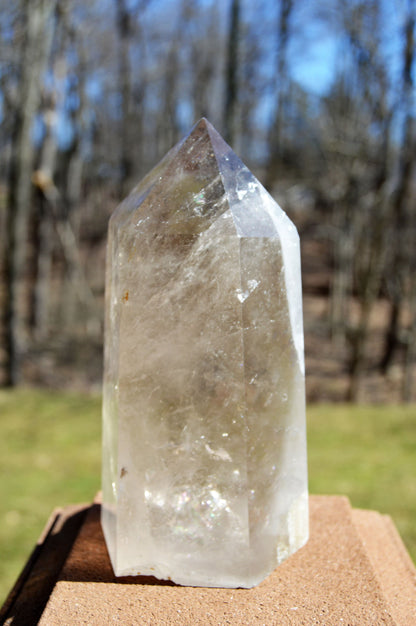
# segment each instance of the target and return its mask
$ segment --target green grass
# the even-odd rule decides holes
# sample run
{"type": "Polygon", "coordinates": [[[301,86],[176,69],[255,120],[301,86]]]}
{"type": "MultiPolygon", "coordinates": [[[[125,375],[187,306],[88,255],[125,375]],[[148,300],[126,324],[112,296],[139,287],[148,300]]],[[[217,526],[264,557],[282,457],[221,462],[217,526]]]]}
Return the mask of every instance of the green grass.
{"type": "Polygon", "coordinates": [[[353,507],[371,509],[391,515],[412,558],[416,561],[416,406],[360,406],[338,405],[314,405],[308,408],[308,446],[310,479],[309,484],[311,493],[324,494],[343,494],[349,496],[353,507]]]}
{"type": "Polygon", "coordinates": [[[34,390],[18,390],[14,391],[0,391],[0,472],[1,480],[0,517],[0,605],[15,580],[53,509],[71,503],[90,502],[100,487],[100,430],[100,398],[86,396],[34,390]]]}
{"type": "MultiPolygon", "coordinates": [[[[0,459],[1,481],[0,515],[0,603],[9,590],[33,547],[50,513],[55,507],[73,503],[90,502],[100,487],[100,398],[73,394],[23,389],[15,391],[0,391],[0,459]]],[[[313,405],[308,410],[310,493],[348,494],[354,507],[374,509],[391,515],[403,538],[412,557],[416,559],[416,407],[313,405]]]]}

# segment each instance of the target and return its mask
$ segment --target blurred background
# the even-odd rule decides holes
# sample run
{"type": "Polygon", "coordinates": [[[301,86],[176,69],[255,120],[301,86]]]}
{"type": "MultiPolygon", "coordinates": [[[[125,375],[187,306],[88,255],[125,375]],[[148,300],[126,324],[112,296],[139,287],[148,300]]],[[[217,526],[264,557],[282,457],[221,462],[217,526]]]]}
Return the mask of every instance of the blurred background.
{"type": "Polygon", "coordinates": [[[308,395],[310,400],[412,400],[416,351],[415,143],[414,26],[416,12],[414,1],[344,0],[309,2],[302,0],[229,0],[102,0],[85,3],[74,0],[35,0],[16,2],[0,1],[0,138],[1,284],[2,316],[0,357],[2,385],[26,382],[50,387],[99,388],[101,380],[105,243],[108,216],[130,189],[202,115],[208,118],[285,209],[299,229],[302,240],[308,395]]]}
{"type": "Polygon", "coordinates": [[[117,204],[202,115],[208,118],[286,211],[301,233],[302,250],[307,387],[310,412],[311,489],[316,492],[347,493],[355,504],[391,513],[415,555],[416,533],[410,519],[416,512],[416,486],[409,480],[415,461],[415,407],[398,406],[415,401],[416,323],[415,0],[151,0],[0,0],[0,387],[0,445],[5,494],[0,527],[0,543],[8,549],[8,564],[0,567],[9,581],[50,508],[82,497],[90,501],[99,485],[99,398],[102,370],[104,275],[107,221],[117,204]],[[392,410],[345,406],[344,401],[397,405],[392,410]]]}

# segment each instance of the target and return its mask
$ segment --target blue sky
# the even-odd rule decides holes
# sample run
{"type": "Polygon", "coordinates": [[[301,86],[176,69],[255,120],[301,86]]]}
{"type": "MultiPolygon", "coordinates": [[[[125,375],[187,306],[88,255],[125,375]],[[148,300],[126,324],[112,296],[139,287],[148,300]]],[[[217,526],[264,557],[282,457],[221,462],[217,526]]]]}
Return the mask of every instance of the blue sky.
{"type": "MultiPolygon", "coordinates": [[[[306,91],[315,96],[323,95],[329,90],[339,67],[339,54],[343,44],[334,26],[337,20],[336,3],[324,5],[321,1],[310,3],[295,0],[291,23],[291,32],[288,51],[289,69],[292,78],[306,91]],[[333,21],[321,18],[317,13],[326,6],[332,12],[333,21]]],[[[242,19],[248,24],[257,19],[256,30],[262,40],[259,45],[263,48],[265,65],[259,68],[273,85],[275,74],[275,59],[273,48],[277,46],[278,2],[274,0],[242,0],[242,19]]],[[[404,13],[405,3],[380,0],[385,15],[385,48],[389,55],[389,70],[394,76],[400,71],[401,23],[404,13]]],[[[150,22],[161,34],[161,40],[168,44],[170,37],[175,36],[181,4],[178,0],[154,0],[148,4],[148,9],[140,15],[144,29],[150,22]]],[[[103,0],[97,4],[90,5],[90,14],[94,12],[93,5],[99,9],[100,18],[98,22],[90,24],[90,29],[99,31],[102,25],[115,24],[114,0],[103,0]]],[[[218,28],[226,33],[230,5],[230,1],[224,2],[217,0],[199,0],[199,6],[209,7],[213,5],[217,6],[220,14],[218,28]]],[[[100,80],[105,75],[105,66],[97,69],[87,82],[89,101],[99,100],[101,96],[100,80]]],[[[258,120],[264,122],[270,115],[275,102],[273,93],[270,89],[268,94],[259,96],[258,120]]],[[[57,129],[61,145],[67,142],[71,135],[68,122],[62,110],[57,129]]],[[[182,103],[181,116],[186,118],[186,103],[182,103]]],[[[131,7],[138,5],[138,0],[127,0],[131,7]]],[[[2,118],[2,104],[0,95],[0,122],[2,118]]]]}

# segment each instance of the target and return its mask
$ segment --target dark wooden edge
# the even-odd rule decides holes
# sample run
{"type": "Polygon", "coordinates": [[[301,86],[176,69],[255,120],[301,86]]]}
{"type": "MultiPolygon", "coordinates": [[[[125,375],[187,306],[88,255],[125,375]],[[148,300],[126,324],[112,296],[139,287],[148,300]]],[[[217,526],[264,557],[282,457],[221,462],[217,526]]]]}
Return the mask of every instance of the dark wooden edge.
{"type": "Polygon", "coordinates": [[[30,626],[37,623],[45,607],[61,569],[84,521],[90,505],[77,505],[55,510],[49,519],[43,531],[39,540],[0,611],[0,624],[4,624],[16,626],[30,626]]]}
{"type": "Polygon", "coordinates": [[[32,551],[23,569],[20,573],[14,585],[10,591],[3,605],[0,610],[0,620],[4,619],[18,596],[29,576],[33,566],[39,555],[45,541],[47,537],[52,530],[58,518],[62,512],[62,509],[55,509],[51,514],[40,536],[36,545],[32,551]]]}

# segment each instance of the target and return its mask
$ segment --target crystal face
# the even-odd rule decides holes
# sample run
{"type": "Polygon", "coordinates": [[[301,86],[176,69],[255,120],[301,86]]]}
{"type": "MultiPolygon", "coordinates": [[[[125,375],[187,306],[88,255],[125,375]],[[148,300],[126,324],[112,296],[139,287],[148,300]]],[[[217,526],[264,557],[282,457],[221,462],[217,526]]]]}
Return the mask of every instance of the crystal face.
{"type": "Polygon", "coordinates": [[[274,568],[308,540],[308,523],[303,338],[299,240],[295,227],[281,209],[207,121],[203,118],[183,141],[174,147],[116,210],[110,219],[107,258],[106,315],[103,418],[103,493],[102,524],[115,575],[146,574],[193,586],[252,587],[265,578],[274,568]]]}

